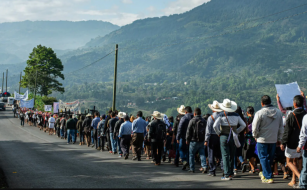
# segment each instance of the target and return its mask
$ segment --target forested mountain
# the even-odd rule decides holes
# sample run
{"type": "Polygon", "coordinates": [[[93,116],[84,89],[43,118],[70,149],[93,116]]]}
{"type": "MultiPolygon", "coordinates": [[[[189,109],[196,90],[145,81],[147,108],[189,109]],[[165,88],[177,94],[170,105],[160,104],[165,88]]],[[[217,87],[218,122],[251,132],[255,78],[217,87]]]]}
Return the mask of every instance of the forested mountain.
{"type": "Polygon", "coordinates": [[[61,50],[74,49],[79,48],[92,39],[98,36],[103,36],[119,28],[120,27],[107,22],[97,21],[82,21],[78,22],[62,21],[22,21],[24,22],[2,23],[0,25],[0,57],[1,61],[0,64],[5,64],[18,63],[27,59],[33,48],[40,44],[55,49],[58,53],[62,53],[61,50]]]}
{"type": "MultiPolygon", "coordinates": [[[[133,90],[119,95],[128,95],[127,99],[143,98],[147,100],[152,98],[176,96],[181,97],[180,101],[165,104],[159,111],[166,112],[166,104],[170,106],[169,113],[181,104],[199,106],[205,110],[207,104],[216,99],[221,102],[225,97],[235,100],[244,108],[249,105],[253,105],[260,109],[260,95],[268,94],[275,98],[276,93],[274,84],[298,81],[302,88],[305,80],[307,50],[306,27],[307,13],[292,17],[289,16],[306,11],[307,5],[277,14],[273,14],[307,3],[303,0],[272,0],[268,1],[258,0],[249,1],[243,0],[213,0],[188,12],[159,18],[150,18],[136,21],[117,30],[103,37],[98,37],[87,43],[85,48],[70,52],[63,57],[65,71],[74,73],[66,75],[65,85],[113,81],[114,67],[114,54],[89,67],[82,69],[76,73],[73,71],[83,67],[104,56],[115,48],[115,44],[119,44],[118,77],[119,82],[131,82],[125,88],[133,90]],[[160,83],[156,86],[144,85],[146,83],[160,83]],[[184,81],[189,85],[183,85],[184,81]],[[256,26],[263,23],[263,26],[256,26]]],[[[60,96],[68,99],[79,98],[77,93],[70,96],[60,96]]],[[[103,96],[103,88],[95,92],[103,96]]],[[[140,108],[151,109],[143,104],[140,108]]],[[[95,84],[91,91],[95,91],[95,84]]]]}

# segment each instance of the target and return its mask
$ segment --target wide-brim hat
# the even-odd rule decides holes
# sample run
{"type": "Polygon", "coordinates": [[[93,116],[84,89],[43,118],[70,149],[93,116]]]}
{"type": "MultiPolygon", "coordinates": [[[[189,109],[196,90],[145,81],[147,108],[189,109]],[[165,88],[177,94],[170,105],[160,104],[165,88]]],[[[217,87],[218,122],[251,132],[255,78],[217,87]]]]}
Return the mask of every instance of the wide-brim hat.
{"type": "Polygon", "coordinates": [[[227,112],[235,112],[237,109],[237,103],[233,101],[231,101],[228,99],[224,99],[223,103],[219,103],[219,107],[223,110],[227,112]]]}
{"type": "Polygon", "coordinates": [[[177,107],[177,111],[179,114],[183,114],[184,116],[185,112],[185,107],[186,106],[182,105],[178,108],[177,107]]]}
{"type": "Polygon", "coordinates": [[[92,115],[90,113],[85,116],[87,117],[92,117],[92,115]]]}
{"type": "Polygon", "coordinates": [[[152,115],[154,117],[158,119],[163,119],[164,116],[165,115],[157,111],[154,111],[152,115]]]}
{"type": "Polygon", "coordinates": [[[126,114],[125,112],[119,112],[118,115],[119,118],[125,118],[126,114]]]}
{"type": "Polygon", "coordinates": [[[208,104],[208,107],[213,111],[217,112],[221,112],[224,111],[220,108],[219,103],[219,102],[215,100],[214,102],[213,100],[213,104],[208,104]]]}

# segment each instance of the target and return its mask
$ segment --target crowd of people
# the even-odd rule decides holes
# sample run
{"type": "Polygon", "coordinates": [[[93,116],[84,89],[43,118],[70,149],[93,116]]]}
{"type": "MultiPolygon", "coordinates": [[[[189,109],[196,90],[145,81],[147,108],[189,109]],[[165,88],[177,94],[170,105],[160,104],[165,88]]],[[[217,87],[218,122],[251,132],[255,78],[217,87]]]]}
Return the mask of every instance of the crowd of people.
{"type": "Polygon", "coordinates": [[[186,170],[190,173],[196,173],[195,161],[200,163],[199,171],[212,177],[216,176],[216,171],[219,166],[223,172],[222,180],[232,180],[239,172],[247,172],[253,175],[258,174],[263,183],[272,184],[274,176],[279,175],[279,167],[284,179],[292,178],[288,185],[295,188],[307,188],[307,123],[305,94],[301,93],[293,98],[293,107],[283,108],[277,95],[278,108],[274,107],[269,96],[265,95],[261,98],[262,109],[256,112],[252,106],[248,107],[245,112],[233,101],[226,99],[221,103],[215,101],[207,106],[212,110],[213,114],[202,114],[201,109],[182,105],[177,109],[178,115],[174,118],[156,111],[149,117],[144,117],[141,111],[137,112],[136,117],[123,112],[109,111],[107,115],[100,115],[98,111],[88,115],[63,113],[55,114],[38,112],[30,109],[14,108],[14,118],[17,113],[21,121],[21,126],[24,126],[24,121],[39,128],[50,135],[56,135],[60,138],[67,140],[67,144],[75,144],[79,137],[80,146],[86,145],[101,151],[105,151],[128,160],[130,149],[133,155],[132,160],[141,161],[141,156],[145,153],[146,159],[158,166],[167,161],[177,167],[182,164],[182,170],[186,170]]]}

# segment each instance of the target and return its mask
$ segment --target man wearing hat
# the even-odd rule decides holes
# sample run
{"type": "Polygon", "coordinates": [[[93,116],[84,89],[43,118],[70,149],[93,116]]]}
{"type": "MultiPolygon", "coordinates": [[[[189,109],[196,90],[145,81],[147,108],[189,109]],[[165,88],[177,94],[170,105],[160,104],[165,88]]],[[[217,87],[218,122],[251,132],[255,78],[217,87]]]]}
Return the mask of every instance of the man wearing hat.
{"type": "Polygon", "coordinates": [[[125,115],[124,118],[124,123],[121,124],[118,137],[119,137],[120,141],[120,146],[122,151],[124,155],[125,160],[127,160],[129,156],[129,150],[131,138],[132,128],[132,122],[131,124],[129,116],[125,115]]]}
{"type": "Polygon", "coordinates": [[[91,121],[92,123],[91,116],[93,116],[89,113],[86,117],[86,118],[83,122],[84,133],[87,143],[88,148],[90,146],[91,138],[91,121]]]}
{"type": "Polygon", "coordinates": [[[237,113],[233,113],[237,110],[237,104],[229,99],[224,99],[223,103],[219,103],[219,107],[223,110],[219,115],[214,124],[213,129],[215,130],[216,134],[220,136],[220,144],[223,162],[224,176],[220,180],[231,180],[234,175],[234,157],[236,149],[236,145],[238,148],[240,145],[237,134],[244,130],[246,124],[237,113]],[[238,124],[241,126],[237,129],[238,124]]]}
{"type": "Polygon", "coordinates": [[[172,144],[176,143],[175,144],[176,150],[176,154],[174,163],[176,167],[179,167],[179,159],[180,155],[179,148],[179,143],[177,143],[176,138],[177,133],[179,124],[181,119],[185,114],[185,107],[186,106],[182,105],[178,108],[177,107],[177,112],[179,113],[176,118],[174,124],[173,129],[173,133],[172,144]]]}
{"type": "Polygon", "coordinates": [[[216,176],[216,163],[214,158],[216,158],[221,159],[220,140],[218,136],[215,131],[214,132],[213,126],[221,111],[222,112],[224,111],[219,107],[219,103],[218,101],[214,101],[213,104],[209,104],[208,107],[212,110],[213,114],[208,118],[207,123],[205,139],[205,146],[209,147],[208,148],[208,156],[210,169],[208,175],[211,176],[216,176]]]}
{"type": "Polygon", "coordinates": [[[166,140],[166,125],[163,121],[162,118],[163,120],[164,115],[159,112],[155,111],[152,115],[153,116],[155,120],[148,125],[149,129],[148,136],[149,139],[151,139],[151,148],[153,156],[152,156],[157,166],[161,164],[161,159],[164,143],[165,138],[166,140]]]}
{"type": "MultiPolygon", "coordinates": [[[[115,125],[113,133],[113,139],[117,142],[118,150],[119,157],[122,157],[122,152],[120,144],[120,141],[118,135],[119,137],[119,131],[122,123],[124,123],[124,118],[126,115],[126,113],[124,112],[119,112],[118,115],[119,120],[115,123],[115,125]]],[[[117,148],[117,146],[115,149],[115,153],[117,148]]]]}

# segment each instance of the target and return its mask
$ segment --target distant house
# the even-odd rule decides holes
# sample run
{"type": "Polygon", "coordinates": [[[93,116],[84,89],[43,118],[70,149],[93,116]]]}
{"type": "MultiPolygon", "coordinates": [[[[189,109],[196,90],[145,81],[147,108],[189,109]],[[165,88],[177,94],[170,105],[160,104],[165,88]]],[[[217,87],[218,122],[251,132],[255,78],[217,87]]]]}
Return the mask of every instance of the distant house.
{"type": "Polygon", "coordinates": [[[187,85],[187,82],[184,82],[184,85],[187,85]]]}
{"type": "Polygon", "coordinates": [[[172,97],[173,100],[177,100],[179,98],[177,97],[172,97]]]}

